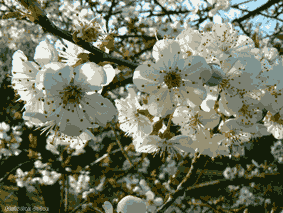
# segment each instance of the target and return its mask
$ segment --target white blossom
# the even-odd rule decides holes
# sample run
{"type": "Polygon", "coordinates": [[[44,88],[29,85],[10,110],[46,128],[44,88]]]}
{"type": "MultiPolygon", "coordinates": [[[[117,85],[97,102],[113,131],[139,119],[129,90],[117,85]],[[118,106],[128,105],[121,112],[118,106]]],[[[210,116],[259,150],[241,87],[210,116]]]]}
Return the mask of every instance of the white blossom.
{"type": "Polygon", "coordinates": [[[201,85],[211,78],[211,68],[208,66],[203,58],[198,56],[191,56],[186,59],[182,59],[180,56],[180,45],[176,42],[170,42],[165,48],[160,50],[157,54],[161,57],[156,64],[149,62],[143,64],[137,67],[134,73],[133,80],[134,84],[142,91],[150,94],[148,104],[149,105],[148,109],[151,115],[162,117],[172,113],[178,104],[184,105],[197,106],[201,104],[206,94],[206,89],[201,85]]]}
{"type": "Polygon", "coordinates": [[[70,136],[78,136],[89,127],[97,127],[97,124],[104,127],[116,114],[116,110],[113,104],[107,99],[103,98],[100,94],[96,93],[91,94],[88,92],[96,92],[102,89],[103,85],[110,81],[104,69],[92,62],[89,62],[73,68],[67,65],[55,64],[50,63],[45,69],[43,73],[39,73],[37,77],[42,78],[42,84],[37,85],[45,90],[44,104],[44,114],[42,113],[24,112],[25,116],[35,117],[45,123],[49,121],[54,121],[53,125],[59,127],[60,132],[70,136]]]}

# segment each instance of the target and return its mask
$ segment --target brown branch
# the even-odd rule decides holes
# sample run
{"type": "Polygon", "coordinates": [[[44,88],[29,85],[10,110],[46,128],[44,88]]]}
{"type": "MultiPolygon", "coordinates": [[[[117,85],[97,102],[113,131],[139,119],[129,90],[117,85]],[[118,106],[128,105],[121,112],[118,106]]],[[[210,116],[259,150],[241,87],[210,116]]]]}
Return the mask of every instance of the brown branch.
{"type": "MultiPolygon", "coordinates": [[[[107,61],[116,63],[120,65],[124,65],[130,67],[131,69],[135,69],[138,65],[139,64],[120,58],[116,58],[95,47],[91,44],[84,41],[80,39],[78,42],[73,41],[73,37],[71,33],[65,30],[60,29],[56,26],[48,19],[46,15],[41,13],[42,14],[37,14],[36,18],[33,22],[38,24],[43,28],[44,32],[48,32],[56,36],[58,36],[71,42],[89,51],[95,55],[95,57],[90,58],[93,59],[95,63],[100,62],[107,61]]],[[[31,8],[35,8],[34,10],[36,11],[41,10],[38,6],[34,4],[34,0],[21,0],[21,3],[26,7],[31,8]]]]}
{"type": "Polygon", "coordinates": [[[176,199],[183,194],[185,190],[188,186],[192,186],[195,182],[198,176],[196,171],[199,166],[200,168],[202,164],[203,166],[203,161],[201,160],[200,162],[199,160],[202,155],[200,155],[198,154],[200,153],[196,152],[189,171],[186,176],[177,188],[177,189],[173,195],[171,193],[169,196],[167,200],[164,205],[161,206],[157,211],[157,213],[160,213],[165,212],[168,207],[171,206],[176,199]]]}
{"type": "Polygon", "coordinates": [[[232,21],[232,23],[236,22],[240,23],[245,20],[255,16],[256,15],[262,11],[266,10],[267,9],[276,3],[280,2],[282,0],[270,0],[265,4],[264,4],[258,8],[250,12],[246,15],[240,18],[238,18],[232,21]]]}
{"type": "Polygon", "coordinates": [[[111,125],[111,129],[112,129],[114,133],[116,138],[116,142],[117,142],[122,152],[125,157],[129,162],[131,166],[132,167],[133,167],[133,163],[131,161],[129,157],[125,151],[121,143],[115,130],[111,125]]]}
{"type": "Polygon", "coordinates": [[[168,12],[165,7],[164,7],[156,0],[154,0],[154,4],[155,3],[159,6],[160,6],[162,10],[168,17],[170,21],[171,23],[172,21],[172,20],[169,13],[168,12]]]}

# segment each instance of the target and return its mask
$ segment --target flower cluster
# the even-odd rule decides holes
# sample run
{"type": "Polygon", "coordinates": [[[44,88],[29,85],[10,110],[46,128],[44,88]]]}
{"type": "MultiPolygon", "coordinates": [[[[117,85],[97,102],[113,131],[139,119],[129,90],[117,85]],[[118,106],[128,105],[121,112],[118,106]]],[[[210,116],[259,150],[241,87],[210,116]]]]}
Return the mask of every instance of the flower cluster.
{"type": "MultiPolygon", "coordinates": [[[[230,155],[233,147],[238,146],[254,137],[259,137],[273,133],[276,138],[281,139],[282,135],[280,118],[283,104],[281,96],[281,85],[278,76],[283,64],[282,59],[273,51],[271,55],[260,49],[256,48],[254,42],[249,37],[241,35],[229,23],[219,24],[209,23],[202,32],[189,27],[182,32],[174,39],[165,39],[157,41],[153,48],[152,56],[156,62],[146,61],[137,67],[134,72],[133,79],[134,86],[141,92],[139,96],[133,88],[128,89],[128,97],[115,101],[116,108],[111,102],[100,95],[102,88],[112,81],[116,73],[111,65],[100,66],[79,57],[89,53],[70,43],[64,52],[56,50],[47,39],[41,42],[36,49],[34,58],[36,62],[28,61],[23,52],[17,51],[13,56],[12,79],[13,86],[25,102],[24,119],[44,130],[55,131],[55,137],[59,136],[61,140],[84,141],[82,134],[91,135],[86,129],[106,125],[117,113],[121,129],[132,137],[137,152],[147,152],[151,153],[166,150],[175,155],[179,152],[189,152],[194,153],[197,148],[200,153],[214,157],[218,155],[230,155]],[[179,126],[179,132],[170,131],[171,126],[179,126]],[[58,55],[66,59],[66,63],[58,61],[58,55]],[[263,110],[268,110],[268,114],[264,117],[262,125],[263,110]]],[[[55,149],[49,143],[49,149],[55,149]]]]}
{"type": "MultiPolygon", "coordinates": [[[[59,9],[71,8],[73,19],[72,38],[75,44],[61,39],[61,50],[55,48],[48,39],[43,40],[35,49],[34,61],[30,61],[20,49],[13,54],[11,77],[13,87],[25,104],[23,117],[29,124],[34,125],[51,134],[47,140],[46,149],[59,155],[58,146],[68,145],[67,154],[81,155],[88,140],[95,138],[87,128],[107,127],[107,122],[112,122],[117,114],[120,129],[133,139],[135,150],[140,153],[169,153],[176,156],[185,153],[199,153],[213,157],[220,155],[244,155],[243,144],[254,138],[272,134],[278,140],[283,139],[283,102],[282,93],[283,85],[281,81],[283,64],[283,59],[275,48],[265,47],[259,48],[258,42],[246,36],[239,34],[230,23],[217,24],[209,23],[201,31],[188,27],[181,32],[183,21],[177,21],[173,24],[168,20],[158,26],[158,30],[154,28],[153,21],[144,22],[144,18],[139,19],[138,11],[126,0],[130,7],[123,10],[124,5],[119,3],[118,11],[110,10],[115,14],[119,14],[119,19],[113,18],[113,24],[123,19],[130,31],[135,31],[136,25],[141,26],[139,32],[143,35],[147,32],[152,36],[157,33],[165,37],[153,45],[152,60],[145,60],[142,55],[137,61],[143,61],[134,71],[132,88],[128,87],[128,97],[115,100],[115,105],[101,95],[103,87],[110,84],[119,70],[114,70],[112,66],[106,62],[97,64],[89,61],[92,53],[76,45],[82,40],[95,46],[108,53],[116,52],[122,54],[114,45],[115,34],[105,32],[101,27],[99,18],[89,20],[92,14],[88,10],[68,3],[59,9]],[[173,39],[166,38],[169,33],[173,39]]],[[[163,202],[163,198],[156,198],[143,179],[133,191],[146,196],[146,201],[133,196],[126,196],[118,203],[117,212],[154,212],[163,202]]],[[[32,178],[35,168],[28,172],[17,169],[16,180],[19,187],[26,187],[32,190],[31,183],[50,185],[58,181],[60,175],[38,160],[34,166],[43,177],[32,178]]],[[[19,127],[13,127],[12,138],[7,133],[11,128],[3,122],[0,126],[0,153],[7,156],[20,153],[19,147],[21,142],[19,127]]],[[[90,177],[86,174],[81,174],[77,181],[73,176],[69,176],[70,184],[76,194],[83,192],[83,198],[103,187],[105,179],[101,181],[102,185],[90,190],[88,184],[90,177]]],[[[231,0],[207,0],[207,11],[210,17],[214,16],[218,10],[229,10],[231,0]]],[[[256,203],[256,197],[244,186],[240,192],[237,205],[256,203]]],[[[223,174],[225,178],[230,180],[247,175],[244,169],[227,167],[223,174]]],[[[275,159],[282,163],[282,143],[279,141],[270,148],[275,159]]],[[[167,6],[177,9],[179,0],[159,1],[160,6],[165,14],[167,6]]],[[[110,202],[105,202],[103,208],[108,213],[113,213],[113,207],[110,202]]],[[[163,170],[169,173],[175,173],[176,164],[172,163],[163,170]]],[[[19,41],[22,37],[23,29],[18,32],[14,26],[11,30],[19,41]]],[[[260,167],[253,161],[257,168],[251,172],[251,177],[260,175],[260,167]]],[[[144,45],[149,48],[154,41],[150,40],[144,45]]],[[[143,163],[147,167],[149,161],[146,157],[143,163]]],[[[198,14],[199,2],[193,13],[198,14]]],[[[132,53],[126,52],[125,55],[132,57],[132,53]]],[[[169,181],[166,187],[170,190],[169,181]]],[[[154,9],[153,4],[149,8],[154,9]]]]}
{"type": "Polygon", "coordinates": [[[165,39],[157,41],[153,48],[152,55],[155,61],[146,61],[135,69],[133,77],[133,84],[146,96],[140,97],[135,91],[129,91],[129,96],[125,99],[115,100],[118,111],[120,127],[126,134],[131,135],[137,152],[155,153],[159,151],[168,151],[172,154],[179,152],[189,152],[194,153],[197,148],[200,153],[214,157],[218,155],[243,155],[242,151],[232,151],[254,138],[272,134],[280,140],[282,135],[281,112],[282,104],[279,70],[282,70],[282,59],[277,57],[274,51],[272,58],[265,54],[258,55],[262,50],[255,47],[253,40],[246,36],[240,35],[230,23],[216,24],[209,23],[202,32],[191,28],[186,29],[174,39],[165,39]],[[178,133],[169,131],[171,126],[179,126],[178,133]],[[263,66],[262,61],[264,57],[268,58],[263,66]],[[269,111],[267,115],[263,115],[264,110],[269,111]],[[270,66],[270,71],[264,68],[270,66]],[[267,72],[273,77],[268,77],[267,72]]]}
{"type": "Polygon", "coordinates": [[[2,159],[2,155],[6,157],[14,155],[18,156],[21,152],[21,150],[17,148],[21,147],[20,146],[22,141],[22,138],[20,137],[22,134],[21,130],[20,132],[21,127],[19,126],[14,126],[13,125],[11,129],[8,123],[7,125],[5,122],[1,122],[3,123],[0,123],[0,159],[2,159]],[[12,128],[12,132],[9,135],[8,131],[9,133],[12,128]]]}

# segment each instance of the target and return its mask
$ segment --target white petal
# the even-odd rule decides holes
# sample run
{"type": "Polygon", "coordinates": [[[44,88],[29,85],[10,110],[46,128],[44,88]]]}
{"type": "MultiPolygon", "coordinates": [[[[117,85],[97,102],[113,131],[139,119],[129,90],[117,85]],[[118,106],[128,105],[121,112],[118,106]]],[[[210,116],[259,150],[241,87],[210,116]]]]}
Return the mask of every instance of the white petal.
{"type": "Polygon", "coordinates": [[[148,153],[152,153],[158,151],[158,142],[159,144],[162,140],[161,141],[160,137],[154,135],[150,135],[145,137],[141,140],[139,142],[136,146],[136,150],[137,152],[148,153]]]}
{"type": "Polygon", "coordinates": [[[168,142],[169,144],[170,142],[174,143],[174,147],[177,147],[182,150],[189,153],[194,153],[194,151],[195,149],[191,147],[191,145],[193,142],[191,138],[187,136],[181,135],[180,136],[176,136],[170,139],[168,142]]]}
{"type": "Polygon", "coordinates": [[[35,124],[40,124],[45,122],[48,121],[45,117],[45,115],[41,113],[35,112],[24,112],[23,115],[23,119],[28,120],[35,124]]]}
{"type": "Polygon", "coordinates": [[[60,121],[60,132],[61,132],[69,136],[78,136],[83,132],[89,127],[91,126],[90,122],[87,120],[82,111],[83,110],[78,107],[74,108],[69,108],[71,109],[70,111],[66,110],[62,110],[61,112],[60,121]],[[71,111],[74,110],[74,112],[71,111]]]}
{"type": "Polygon", "coordinates": [[[160,86],[160,83],[144,78],[140,75],[140,71],[135,71],[134,74],[133,78],[133,82],[138,89],[143,92],[148,93],[152,93],[157,90],[158,86],[160,86]]]}
{"type": "Polygon", "coordinates": [[[12,58],[13,60],[17,60],[28,61],[28,59],[25,55],[21,50],[17,50],[13,55],[12,58]]]}
{"type": "Polygon", "coordinates": [[[160,89],[150,95],[148,102],[148,110],[150,114],[158,117],[162,117],[167,115],[173,113],[175,108],[178,105],[172,101],[174,96],[173,92],[170,93],[168,89],[164,88],[160,88],[160,89]]]}
{"type": "MultiPolygon", "coordinates": [[[[49,68],[49,65],[42,76],[43,76],[43,85],[46,90],[48,96],[58,95],[60,90],[61,92],[67,84],[68,86],[70,82],[73,74],[73,68],[69,66],[65,66],[65,67],[58,70],[54,70],[53,68],[49,68]]],[[[54,64],[56,67],[58,66],[54,64]]]]}
{"type": "Polygon", "coordinates": [[[199,119],[202,124],[204,127],[205,128],[209,128],[211,129],[218,125],[220,119],[220,115],[216,114],[214,110],[211,110],[211,112],[199,111],[198,116],[199,114],[199,119]]]}
{"type": "Polygon", "coordinates": [[[165,39],[157,41],[153,47],[153,52],[152,54],[156,61],[157,61],[164,56],[171,55],[172,57],[172,54],[175,55],[179,52],[181,51],[180,46],[177,42],[172,39],[165,39]]]}
{"type": "Polygon", "coordinates": [[[117,212],[128,213],[145,213],[146,211],[146,205],[143,200],[139,198],[134,196],[129,195],[120,200],[117,206],[117,212]]]}
{"type": "Polygon", "coordinates": [[[102,67],[92,62],[88,62],[81,65],[80,65],[74,69],[75,76],[74,78],[74,82],[77,86],[78,85],[87,92],[92,91],[99,90],[102,88],[102,84],[106,84],[107,82],[107,75],[102,67]]]}
{"type": "Polygon", "coordinates": [[[191,81],[197,82],[202,84],[203,83],[207,82],[210,78],[212,74],[212,71],[210,67],[206,62],[204,58],[199,56],[191,56],[186,59],[183,59],[178,62],[178,69],[182,70],[181,75],[182,79],[187,79],[191,81]]]}
{"type": "Polygon", "coordinates": [[[202,85],[192,84],[192,82],[185,82],[185,84],[180,87],[179,93],[180,93],[182,97],[180,100],[182,101],[181,104],[181,105],[186,106],[192,106],[190,107],[200,106],[203,101],[206,97],[207,92],[206,91],[204,87],[202,85]]]}
{"type": "Polygon", "coordinates": [[[105,65],[104,64],[103,68],[107,76],[107,82],[104,84],[102,85],[105,86],[111,83],[114,78],[116,74],[116,72],[113,67],[109,64],[105,65]]]}
{"type": "Polygon", "coordinates": [[[82,133],[79,137],[82,141],[83,140],[87,141],[93,139],[94,140],[95,139],[93,134],[88,130],[84,130],[86,131],[82,133]]]}
{"type": "Polygon", "coordinates": [[[163,50],[160,58],[157,62],[156,64],[157,64],[161,67],[165,67],[166,70],[169,70],[170,66],[171,68],[175,68],[177,64],[177,63],[181,58],[181,51],[180,46],[178,42],[174,41],[173,43],[169,45],[166,49],[163,50]]]}
{"type": "Polygon", "coordinates": [[[219,109],[220,109],[222,113],[227,114],[225,115],[230,116],[237,113],[241,108],[243,105],[242,100],[239,95],[234,95],[236,96],[230,95],[232,96],[231,98],[229,93],[225,94],[225,92],[221,92],[221,97],[219,101],[219,109]]]}
{"type": "Polygon", "coordinates": [[[35,52],[34,58],[38,64],[39,64],[42,66],[51,62],[57,62],[58,60],[58,54],[56,50],[53,45],[51,45],[48,39],[43,40],[45,41],[40,42],[38,46],[36,47],[35,52]]]}
{"type": "Polygon", "coordinates": [[[105,201],[103,205],[102,206],[106,213],[113,213],[114,210],[112,205],[109,201],[105,201]]]}
{"type": "Polygon", "coordinates": [[[96,93],[91,95],[86,95],[82,98],[81,103],[82,109],[86,110],[87,118],[89,121],[94,123],[96,122],[101,126],[106,126],[107,122],[110,122],[117,113],[117,109],[114,106],[111,101],[105,98],[99,94],[96,93]]]}

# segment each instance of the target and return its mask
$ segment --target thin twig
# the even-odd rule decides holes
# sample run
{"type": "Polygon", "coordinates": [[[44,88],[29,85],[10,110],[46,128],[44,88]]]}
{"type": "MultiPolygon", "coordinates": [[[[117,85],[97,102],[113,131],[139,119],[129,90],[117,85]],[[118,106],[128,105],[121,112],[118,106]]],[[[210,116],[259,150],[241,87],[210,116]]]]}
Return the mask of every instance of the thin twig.
{"type": "MultiPolygon", "coordinates": [[[[15,167],[10,171],[7,173],[6,174],[1,180],[0,178],[0,182],[4,181],[12,172],[21,166],[25,164],[36,160],[34,159],[32,160],[30,160],[20,164],[15,167]]],[[[0,183],[0,187],[1,186],[5,183],[0,183]]]]}
{"type": "MultiPolygon", "coordinates": [[[[85,41],[81,39],[80,38],[78,42],[74,42],[72,34],[69,31],[60,29],[50,21],[46,15],[42,14],[38,14],[35,20],[34,21],[33,19],[34,23],[38,24],[43,28],[44,32],[48,32],[56,36],[58,36],[71,42],[89,51],[95,55],[91,58],[95,60],[94,62],[100,61],[99,62],[107,61],[116,63],[120,65],[124,65],[129,67],[133,69],[135,69],[139,64],[120,58],[117,58],[110,55],[92,45],[92,44],[85,41]]],[[[37,3],[36,5],[34,0],[30,1],[31,0],[20,0],[21,4],[28,8],[34,8],[42,12],[41,7],[40,9],[37,3]]]]}
{"type": "Polygon", "coordinates": [[[204,206],[208,207],[208,208],[210,208],[214,210],[214,212],[219,213],[219,211],[214,207],[208,203],[207,203],[207,201],[201,197],[200,198],[202,202],[204,203],[204,206]],[[205,202],[205,203],[204,202],[205,202]]]}
{"type": "Polygon", "coordinates": [[[111,123],[111,128],[113,131],[115,135],[116,139],[117,142],[122,152],[125,157],[129,162],[131,166],[132,168],[133,166],[133,164],[125,151],[121,143],[120,144],[120,140],[119,140],[116,132],[111,123]]]}
{"type": "Polygon", "coordinates": [[[252,11],[251,11],[246,15],[245,15],[240,18],[235,19],[231,22],[233,23],[236,22],[241,23],[243,21],[253,17],[259,13],[260,12],[266,10],[270,7],[276,3],[278,3],[282,0],[271,0],[273,1],[269,1],[262,5],[256,9],[252,11]]]}
{"type": "Polygon", "coordinates": [[[65,192],[65,198],[64,202],[65,208],[65,212],[68,212],[68,186],[69,182],[68,179],[68,175],[66,174],[64,174],[66,178],[64,179],[66,179],[65,192]]]}
{"type": "Polygon", "coordinates": [[[168,207],[173,204],[173,203],[177,197],[179,197],[182,193],[186,187],[185,186],[192,181],[188,181],[191,177],[194,172],[196,172],[195,163],[196,165],[197,161],[199,158],[200,157],[199,152],[196,152],[193,159],[190,170],[189,171],[186,176],[183,180],[179,185],[177,188],[177,189],[173,195],[169,195],[169,197],[165,204],[160,207],[157,211],[157,213],[160,213],[165,212],[168,207]]]}
{"type": "Polygon", "coordinates": [[[66,212],[65,209],[64,201],[64,197],[65,193],[64,195],[65,183],[65,174],[63,174],[61,179],[62,183],[62,187],[61,191],[60,195],[61,193],[60,198],[61,196],[61,200],[60,204],[61,203],[59,211],[60,213],[64,213],[66,212]]]}

